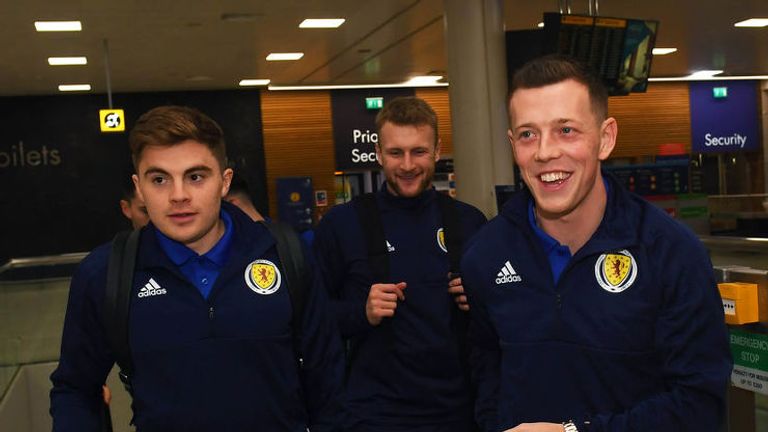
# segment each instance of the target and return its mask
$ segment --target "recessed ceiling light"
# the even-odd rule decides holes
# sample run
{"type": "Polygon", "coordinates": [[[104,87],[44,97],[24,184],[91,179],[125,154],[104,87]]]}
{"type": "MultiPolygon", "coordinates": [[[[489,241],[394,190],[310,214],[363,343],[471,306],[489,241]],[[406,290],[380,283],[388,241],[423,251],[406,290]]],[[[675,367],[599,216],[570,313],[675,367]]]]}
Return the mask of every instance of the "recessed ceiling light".
{"type": "Polygon", "coordinates": [[[694,78],[690,76],[678,77],[656,77],[647,79],[650,82],[673,82],[696,81],[725,81],[748,80],[758,81],[763,80],[768,80],[768,75],[757,75],[753,76],[714,76],[694,78]]]}
{"type": "Polygon", "coordinates": [[[249,86],[262,86],[267,85],[271,82],[270,81],[269,79],[244,79],[239,82],[239,85],[244,87],[249,86]]]}
{"type": "Polygon", "coordinates": [[[448,83],[438,81],[443,76],[428,76],[429,79],[421,79],[425,77],[416,77],[405,82],[393,84],[372,84],[344,85],[316,85],[294,86],[269,86],[268,89],[277,91],[284,90],[323,90],[346,89],[388,88],[432,87],[448,87],[448,83]]]}
{"type": "Polygon", "coordinates": [[[59,91],[63,92],[86,91],[90,91],[91,89],[91,85],[89,84],[72,84],[68,85],[59,85],[58,87],[59,91]]]}
{"type": "Polygon", "coordinates": [[[701,70],[695,72],[688,76],[688,78],[693,79],[710,78],[723,73],[725,71],[721,70],[701,70]]]}
{"type": "Polygon", "coordinates": [[[270,53],[266,58],[267,61],[283,61],[298,60],[303,57],[304,53],[298,52],[293,53],[270,53]]]}
{"type": "Polygon", "coordinates": [[[48,64],[52,66],[75,65],[87,65],[87,58],[84,56],[77,57],[48,57],[48,64]]]}
{"type": "Polygon", "coordinates": [[[768,18],[752,18],[742,21],[738,22],[733,25],[736,27],[764,27],[768,26],[768,18]]]}
{"type": "Polygon", "coordinates": [[[427,85],[433,85],[435,84],[444,77],[437,75],[427,75],[425,76],[415,76],[408,80],[405,84],[416,86],[427,85]]]}
{"type": "Polygon", "coordinates": [[[80,21],[36,21],[34,24],[37,32],[47,32],[70,31],[82,31],[82,26],[80,21]]]}
{"type": "Polygon", "coordinates": [[[305,19],[300,23],[299,28],[337,28],[341,26],[346,20],[342,18],[332,18],[330,19],[305,19]]]}
{"type": "Polygon", "coordinates": [[[678,48],[655,48],[651,51],[654,56],[658,56],[667,55],[672,53],[677,52],[678,48]]]}

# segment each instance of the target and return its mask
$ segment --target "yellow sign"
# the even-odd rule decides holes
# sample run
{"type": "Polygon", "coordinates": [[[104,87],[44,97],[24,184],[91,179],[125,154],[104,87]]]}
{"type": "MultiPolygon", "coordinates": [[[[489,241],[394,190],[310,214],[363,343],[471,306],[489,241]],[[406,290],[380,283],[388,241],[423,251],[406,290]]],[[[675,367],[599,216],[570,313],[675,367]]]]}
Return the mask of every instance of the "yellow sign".
{"type": "Polygon", "coordinates": [[[121,109],[103,109],[99,110],[100,128],[101,132],[121,132],[125,131],[125,122],[124,111],[121,109]]]}

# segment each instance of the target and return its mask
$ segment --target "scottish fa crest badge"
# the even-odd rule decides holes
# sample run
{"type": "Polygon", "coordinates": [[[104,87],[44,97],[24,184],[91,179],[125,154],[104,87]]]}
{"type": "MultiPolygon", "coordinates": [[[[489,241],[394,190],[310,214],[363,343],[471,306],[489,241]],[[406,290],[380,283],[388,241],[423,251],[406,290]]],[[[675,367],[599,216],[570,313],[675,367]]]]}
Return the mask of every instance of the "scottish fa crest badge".
{"type": "Polygon", "coordinates": [[[440,249],[447,253],[447,249],[445,243],[445,237],[444,230],[443,228],[439,228],[436,233],[437,242],[440,249]]]}
{"type": "Polygon", "coordinates": [[[595,267],[595,276],[598,283],[605,290],[612,293],[619,293],[629,288],[635,281],[637,274],[637,264],[633,255],[627,250],[622,250],[614,253],[602,254],[597,260],[595,267]]]}
{"type": "Polygon", "coordinates": [[[252,291],[262,295],[268,295],[274,293],[280,288],[281,282],[281,275],[277,266],[272,262],[268,260],[263,260],[259,259],[249,264],[246,268],[244,276],[246,283],[252,291]]]}

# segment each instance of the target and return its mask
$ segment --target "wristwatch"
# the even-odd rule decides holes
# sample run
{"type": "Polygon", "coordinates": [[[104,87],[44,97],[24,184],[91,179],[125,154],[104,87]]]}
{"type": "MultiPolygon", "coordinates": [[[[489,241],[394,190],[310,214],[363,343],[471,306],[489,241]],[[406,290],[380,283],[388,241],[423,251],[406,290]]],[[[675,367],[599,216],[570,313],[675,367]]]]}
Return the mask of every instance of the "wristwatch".
{"type": "Polygon", "coordinates": [[[576,426],[573,422],[574,421],[563,422],[562,424],[564,428],[564,432],[578,432],[578,428],[576,426]]]}

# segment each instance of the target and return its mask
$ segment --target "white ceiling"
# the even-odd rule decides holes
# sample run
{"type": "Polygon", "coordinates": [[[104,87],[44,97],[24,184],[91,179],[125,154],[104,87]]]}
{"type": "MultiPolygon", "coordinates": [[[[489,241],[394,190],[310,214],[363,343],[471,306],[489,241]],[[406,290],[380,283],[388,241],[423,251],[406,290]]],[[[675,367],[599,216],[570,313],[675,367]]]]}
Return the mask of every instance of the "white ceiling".
{"type": "MultiPolygon", "coordinates": [[[[58,84],[90,83],[97,94],[106,92],[104,40],[108,40],[112,90],[118,92],[237,88],[240,78],[270,78],[273,84],[295,85],[326,84],[397,83],[414,76],[437,72],[447,75],[444,35],[443,4],[442,0],[223,0],[219,1],[189,0],[0,0],[0,95],[56,94],[58,84]],[[36,33],[33,24],[37,20],[81,20],[84,31],[73,33],[36,33]],[[344,17],[347,22],[336,30],[298,29],[298,23],[309,17],[344,17]],[[87,66],[48,67],[48,56],[88,56],[87,66]],[[268,52],[303,51],[306,56],[295,62],[265,62],[268,52]],[[221,19],[228,14],[249,14],[245,19],[221,19]]],[[[768,28],[733,28],[733,23],[751,17],[768,17],[768,0],[599,0],[600,15],[633,18],[657,19],[661,22],[657,46],[679,48],[676,54],[654,58],[651,76],[682,76],[699,69],[723,69],[730,75],[768,74],[768,28]]],[[[534,28],[544,11],[555,11],[559,3],[554,0],[504,0],[506,29],[534,28]]],[[[574,14],[587,12],[587,0],[572,2],[574,14]]]]}

